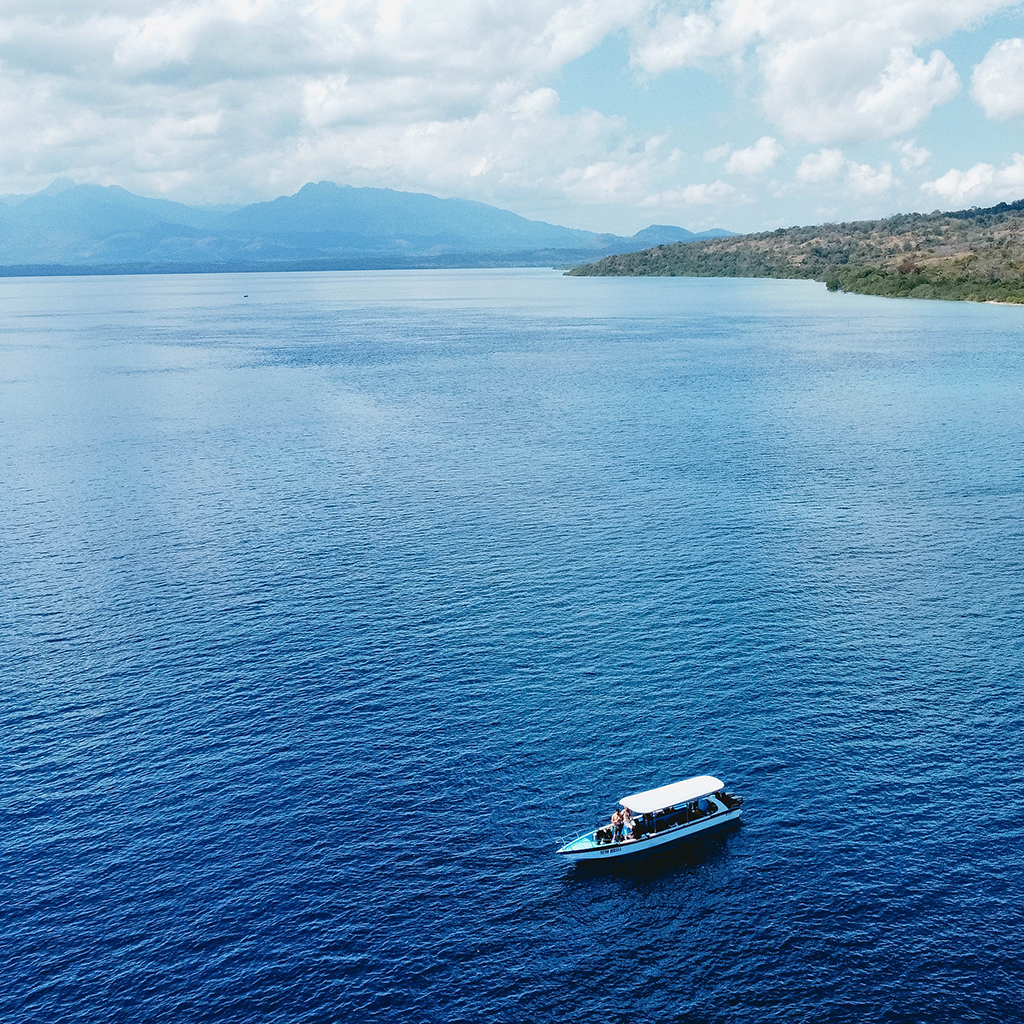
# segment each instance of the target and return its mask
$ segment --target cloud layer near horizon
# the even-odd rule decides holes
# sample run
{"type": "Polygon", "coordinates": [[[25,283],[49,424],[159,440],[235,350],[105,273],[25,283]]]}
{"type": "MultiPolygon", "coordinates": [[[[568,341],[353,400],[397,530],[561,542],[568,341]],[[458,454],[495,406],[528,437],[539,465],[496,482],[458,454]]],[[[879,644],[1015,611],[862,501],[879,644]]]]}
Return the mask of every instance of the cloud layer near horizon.
{"type": "MultiPolygon", "coordinates": [[[[861,164],[838,149],[886,140],[927,154],[906,137],[969,82],[978,116],[1004,120],[1024,115],[1022,40],[995,40],[978,66],[958,69],[937,42],[1015,4],[1002,0],[908,0],[900,4],[869,0],[858,6],[827,0],[810,7],[797,0],[714,0],[702,3],[657,3],[653,0],[522,0],[514,6],[492,0],[312,0],[113,0],[75,5],[8,0],[0,30],[1,191],[31,191],[59,174],[179,198],[232,202],[278,194],[319,178],[467,196],[528,212],[610,206],[667,213],[757,197],[758,181],[780,196],[789,188],[780,168],[790,156],[789,182],[855,197],[882,197],[900,181],[887,159],[861,164]],[[624,117],[582,105],[566,111],[554,86],[561,70],[612,36],[627,40],[633,84],[689,68],[715,77],[729,93],[748,99],[765,132],[721,141],[718,170],[688,159],[666,131],[637,131],[624,117]]],[[[1003,172],[966,158],[967,171],[935,171],[903,154],[901,166],[923,196],[994,195],[1017,176],[1010,154],[1003,172]]],[[[664,111],[666,124],[684,123],[694,105],[682,94],[677,109],[664,111]]]]}

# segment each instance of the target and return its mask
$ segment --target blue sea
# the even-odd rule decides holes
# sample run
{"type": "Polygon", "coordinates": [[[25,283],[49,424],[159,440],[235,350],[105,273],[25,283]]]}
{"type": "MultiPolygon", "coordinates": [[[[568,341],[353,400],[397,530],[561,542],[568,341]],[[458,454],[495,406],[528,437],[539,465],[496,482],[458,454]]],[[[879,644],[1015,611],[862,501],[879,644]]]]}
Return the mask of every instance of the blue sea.
{"type": "Polygon", "coordinates": [[[834,295],[815,282],[569,278],[550,270],[447,271],[13,279],[0,280],[0,1018],[7,1024],[246,1024],[516,1022],[1003,1022],[1024,1019],[1024,309],[834,295]],[[746,798],[740,826],[634,865],[584,871],[555,857],[558,842],[604,821],[623,794],[707,772],[746,798]]]}

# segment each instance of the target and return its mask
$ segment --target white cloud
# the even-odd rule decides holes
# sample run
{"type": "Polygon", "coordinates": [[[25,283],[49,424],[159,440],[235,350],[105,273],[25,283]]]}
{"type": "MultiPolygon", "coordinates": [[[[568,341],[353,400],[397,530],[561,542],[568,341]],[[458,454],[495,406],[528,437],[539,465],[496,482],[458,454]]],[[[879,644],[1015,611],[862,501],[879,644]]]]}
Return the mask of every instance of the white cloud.
{"type": "Polygon", "coordinates": [[[994,44],[973,71],[971,95],[982,107],[989,118],[1001,120],[1024,114],[1024,38],[1015,38],[1000,41],[994,44]]]}
{"type": "Polygon", "coordinates": [[[805,183],[822,183],[836,180],[842,172],[846,164],[846,160],[841,149],[823,149],[816,153],[805,156],[796,170],[796,178],[805,183]]]}
{"type": "Polygon", "coordinates": [[[894,48],[887,53],[888,61],[883,67],[864,68],[863,55],[836,39],[809,41],[784,47],[765,61],[766,88],[761,101],[767,113],[789,134],[815,143],[877,139],[904,133],[922,121],[936,105],[952,98],[961,86],[952,62],[940,51],[934,51],[926,62],[908,47],[894,48]]]}
{"type": "Polygon", "coordinates": [[[889,64],[875,82],[856,94],[854,109],[862,120],[865,133],[886,137],[903,132],[926,118],[933,107],[952,99],[960,89],[960,80],[952,63],[941,50],[934,50],[927,61],[913,53],[911,47],[901,47],[893,50],[889,64]]]}
{"type": "MultiPolygon", "coordinates": [[[[60,175],[195,201],[247,201],[293,191],[307,181],[324,179],[465,196],[549,218],[608,204],[701,208],[711,218],[718,202],[732,206],[748,198],[722,180],[689,184],[673,139],[634,133],[622,118],[562,105],[554,88],[560,69],[618,31],[630,34],[634,66],[643,76],[678,67],[700,67],[733,81],[778,127],[746,149],[715,145],[704,154],[708,176],[764,174],[779,163],[786,136],[811,141],[795,181],[872,197],[898,185],[889,168],[850,163],[835,147],[844,139],[902,138],[960,83],[938,41],[1017,0],[815,0],[516,0],[183,0],[4,0],[0,38],[0,191],[33,191],[60,175]]],[[[1018,41],[1004,40],[977,66],[972,91],[991,116],[1008,116],[1019,98],[1018,41]]],[[[903,142],[888,155],[897,168],[923,167],[917,146],[903,142]]],[[[674,123],[673,111],[657,124],[674,123]]]]}
{"type": "Polygon", "coordinates": [[[666,4],[646,26],[634,33],[633,63],[641,72],[654,75],[673,68],[698,67],[737,77],[743,84],[760,83],[760,102],[766,115],[793,137],[825,145],[838,141],[879,139],[907,132],[958,91],[960,83],[953,65],[940,49],[923,56],[915,51],[958,30],[969,28],[991,13],[1015,5],[1015,0],[866,0],[854,5],[842,0],[818,0],[811,6],[803,0],[706,0],[692,4],[686,14],[666,4]]]}
{"type": "Polygon", "coordinates": [[[952,169],[940,177],[921,186],[921,192],[937,197],[946,205],[960,206],[970,203],[1009,201],[1024,198],[1024,154],[1014,153],[1011,163],[999,169],[990,164],[979,163],[966,170],[952,169]]]}
{"type": "Polygon", "coordinates": [[[904,171],[909,172],[926,164],[931,155],[930,151],[922,147],[917,147],[914,140],[902,142],[898,149],[901,155],[900,164],[904,171]]]}
{"type": "Polygon", "coordinates": [[[650,195],[644,199],[641,206],[661,206],[668,207],[709,205],[734,198],[737,193],[734,187],[720,180],[710,183],[696,183],[677,189],[666,190],[658,194],[650,195]]]}
{"type": "Polygon", "coordinates": [[[636,203],[643,200],[657,175],[651,160],[642,158],[630,159],[618,158],[591,163],[585,166],[570,166],[556,177],[562,192],[573,201],[586,205],[610,203],[636,203]]]}
{"type": "Polygon", "coordinates": [[[320,178],[457,194],[524,207],[554,196],[647,195],[675,177],[675,163],[657,155],[661,140],[631,139],[623,120],[586,110],[561,114],[557,93],[544,85],[563,65],[593,49],[608,34],[631,24],[651,0],[521,0],[515,6],[480,0],[116,0],[68,5],[64,0],[6,0],[0,35],[0,191],[27,191],[44,186],[55,174],[199,200],[246,200],[272,195],[320,178]]]}
{"type": "Polygon", "coordinates": [[[295,157],[303,168],[302,180],[315,177],[317,167],[347,166],[347,180],[353,184],[387,184],[397,188],[412,180],[418,188],[441,194],[460,194],[507,206],[509,197],[520,197],[539,209],[569,201],[576,204],[636,203],[677,174],[679,155],[676,150],[662,158],[657,139],[645,142],[633,139],[624,120],[585,110],[569,115],[559,113],[556,92],[545,87],[513,97],[467,118],[410,123],[403,126],[377,124],[318,134],[295,157]]]}
{"type": "Polygon", "coordinates": [[[725,166],[725,172],[732,174],[741,174],[751,176],[760,174],[772,167],[783,151],[783,146],[774,138],[765,135],[757,141],[753,146],[733,152],[725,166]]]}
{"type": "Polygon", "coordinates": [[[795,172],[796,179],[804,184],[831,185],[837,188],[843,186],[857,196],[868,197],[880,195],[890,190],[900,182],[893,175],[890,163],[884,163],[877,168],[847,159],[840,149],[823,149],[818,152],[805,156],[795,172]]]}
{"type": "Polygon", "coordinates": [[[863,196],[877,196],[890,190],[896,182],[892,172],[891,164],[883,163],[880,168],[876,169],[866,164],[858,164],[851,161],[848,166],[847,179],[849,186],[854,193],[863,196]]]}

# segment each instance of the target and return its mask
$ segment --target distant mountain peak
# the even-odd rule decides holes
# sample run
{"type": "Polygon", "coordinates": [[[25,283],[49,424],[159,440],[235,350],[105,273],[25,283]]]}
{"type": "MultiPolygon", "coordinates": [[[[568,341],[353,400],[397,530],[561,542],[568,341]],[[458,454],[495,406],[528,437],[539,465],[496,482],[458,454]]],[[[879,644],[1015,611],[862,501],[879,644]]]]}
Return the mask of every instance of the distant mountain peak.
{"type": "Polygon", "coordinates": [[[340,184],[327,180],[322,180],[315,182],[308,182],[301,187],[298,191],[291,196],[282,196],[277,198],[285,199],[292,198],[299,195],[328,194],[352,190],[352,186],[345,184],[340,184]]]}
{"type": "Polygon", "coordinates": [[[65,177],[58,177],[49,185],[36,194],[45,195],[56,195],[76,187],[77,183],[72,179],[65,177]]]}
{"type": "Polygon", "coordinates": [[[689,242],[714,237],[731,237],[732,233],[720,228],[698,233],[677,226],[669,225],[653,224],[631,236],[631,241],[635,242],[642,248],[649,248],[659,245],[673,244],[677,242],[689,242]]]}

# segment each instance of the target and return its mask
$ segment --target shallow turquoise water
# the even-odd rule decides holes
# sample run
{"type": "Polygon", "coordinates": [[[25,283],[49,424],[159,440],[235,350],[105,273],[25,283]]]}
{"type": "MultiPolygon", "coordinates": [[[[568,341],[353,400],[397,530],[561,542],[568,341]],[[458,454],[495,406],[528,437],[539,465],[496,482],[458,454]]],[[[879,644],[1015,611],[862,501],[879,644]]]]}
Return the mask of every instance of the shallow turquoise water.
{"type": "Polygon", "coordinates": [[[1020,309],[837,296],[806,282],[567,278],[550,271],[464,271],[0,280],[0,551],[2,866],[3,1019],[13,1021],[546,1021],[592,1012],[607,1020],[768,1021],[1004,1021],[1020,1015],[1022,650],[1024,590],[1024,321],[1020,309]],[[623,793],[705,771],[747,797],[742,828],[625,872],[574,872],[551,855],[562,835],[591,828],[623,793]]]}

